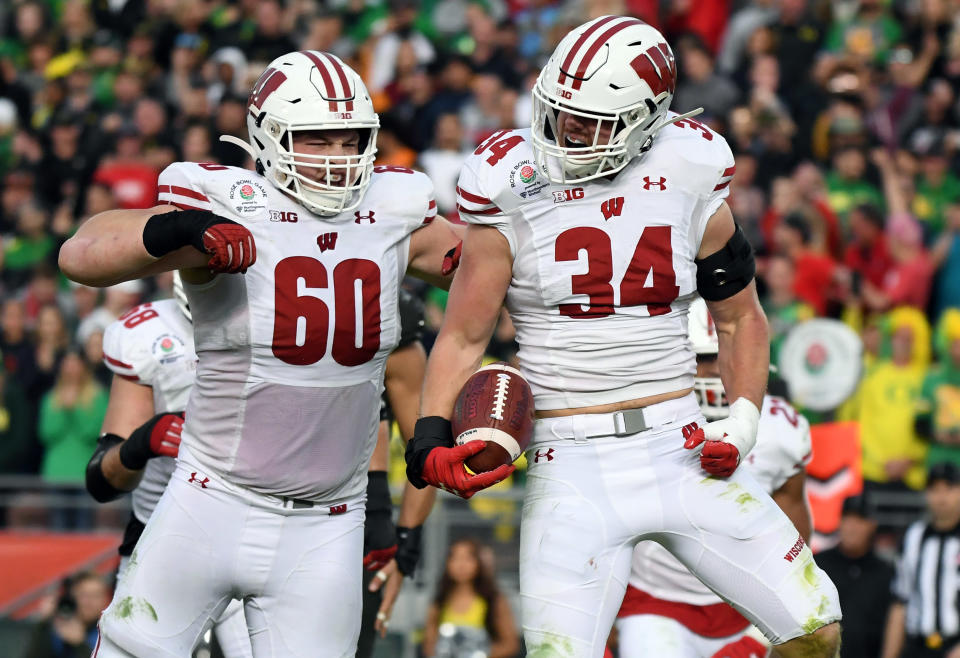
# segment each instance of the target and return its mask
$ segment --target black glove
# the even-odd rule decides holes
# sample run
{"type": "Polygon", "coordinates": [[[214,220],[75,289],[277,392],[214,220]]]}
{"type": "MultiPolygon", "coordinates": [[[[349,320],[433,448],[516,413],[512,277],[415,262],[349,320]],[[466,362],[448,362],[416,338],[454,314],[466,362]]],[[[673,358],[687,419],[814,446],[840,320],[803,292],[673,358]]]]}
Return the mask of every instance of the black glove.
{"type": "Polygon", "coordinates": [[[363,565],[367,570],[376,571],[385,567],[397,552],[397,541],[392,516],[392,502],[385,470],[368,472],[366,515],[364,530],[364,554],[363,565]]]}
{"type": "Polygon", "coordinates": [[[411,576],[415,570],[421,554],[422,526],[412,528],[400,527],[398,526],[396,530],[397,542],[397,552],[395,558],[400,572],[405,576],[411,576]]]}
{"type": "Polygon", "coordinates": [[[143,229],[142,238],[145,249],[153,256],[159,258],[182,247],[191,246],[201,252],[212,255],[207,267],[218,272],[243,272],[256,261],[256,249],[253,237],[249,230],[237,222],[204,210],[182,210],[154,215],[148,220],[143,229]]]}
{"type": "Polygon", "coordinates": [[[408,479],[417,489],[424,489],[430,483],[422,478],[425,463],[430,451],[438,447],[453,448],[454,442],[450,421],[439,416],[420,417],[415,424],[414,435],[408,442],[406,447],[405,456],[407,467],[406,471],[408,479]]]}
{"type": "Polygon", "coordinates": [[[175,413],[162,413],[155,416],[133,431],[128,439],[124,441],[119,450],[119,458],[122,465],[129,470],[138,471],[144,468],[148,460],[158,456],[165,456],[176,457],[178,453],[184,416],[184,411],[175,413]]]}

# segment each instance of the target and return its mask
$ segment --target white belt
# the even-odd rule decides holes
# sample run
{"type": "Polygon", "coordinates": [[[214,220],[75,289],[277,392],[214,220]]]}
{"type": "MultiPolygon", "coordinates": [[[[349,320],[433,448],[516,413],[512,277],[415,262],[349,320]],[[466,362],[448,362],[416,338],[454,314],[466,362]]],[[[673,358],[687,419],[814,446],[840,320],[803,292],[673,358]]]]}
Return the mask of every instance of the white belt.
{"type": "Polygon", "coordinates": [[[691,393],[683,397],[651,405],[646,407],[599,414],[582,414],[542,419],[537,422],[542,423],[553,437],[581,441],[591,438],[611,436],[620,437],[630,436],[689,417],[698,410],[695,394],[691,393]]]}

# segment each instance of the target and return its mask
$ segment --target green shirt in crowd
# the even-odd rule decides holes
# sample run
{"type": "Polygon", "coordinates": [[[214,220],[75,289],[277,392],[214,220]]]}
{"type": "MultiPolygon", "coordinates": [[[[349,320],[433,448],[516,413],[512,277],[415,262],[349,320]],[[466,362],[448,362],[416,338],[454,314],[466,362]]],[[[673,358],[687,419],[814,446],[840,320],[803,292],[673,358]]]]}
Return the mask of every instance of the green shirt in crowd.
{"type": "Polygon", "coordinates": [[[924,224],[927,237],[931,238],[939,234],[944,226],[944,215],[947,205],[960,201],[960,180],[951,173],[947,173],[943,181],[937,186],[931,185],[926,179],[922,178],[917,181],[916,191],[911,208],[914,215],[924,224]]]}
{"type": "Polygon", "coordinates": [[[38,426],[39,439],[44,446],[44,453],[41,474],[46,481],[84,482],[85,467],[95,448],[107,407],[108,394],[98,386],[89,403],[71,408],[64,408],[55,402],[54,390],[45,395],[42,401],[38,426]]]}
{"type": "Polygon", "coordinates": [[[826,182],[828,193],[828,203],[831,209],[836,213],[845,229],[848,225],[848,214],[855,206],[867,203],[872,204],[880,208],[884,208],[884,198],[877,187],[864,180],[847,180],[842,178],[833,171],[826,175],[826,182]]]}

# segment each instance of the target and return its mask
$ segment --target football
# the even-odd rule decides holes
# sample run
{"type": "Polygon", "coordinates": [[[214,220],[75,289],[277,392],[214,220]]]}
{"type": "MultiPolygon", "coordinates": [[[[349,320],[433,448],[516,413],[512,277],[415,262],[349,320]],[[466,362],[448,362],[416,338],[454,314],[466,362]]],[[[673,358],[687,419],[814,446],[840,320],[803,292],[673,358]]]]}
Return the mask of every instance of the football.
{"type": "Polygon", "coordinates": [[[468,379],[457,398],[451,420],[453,433],[457,445],[478,440],[485,441],[485,449],[467,460],[466,466],[475,473],[490,471],[501,465],[513,463],[528,445],[533,434],[534,410],[533,396],[530,387],[518,370],[505,363],[499,362],[481,368],[468,379]]]}

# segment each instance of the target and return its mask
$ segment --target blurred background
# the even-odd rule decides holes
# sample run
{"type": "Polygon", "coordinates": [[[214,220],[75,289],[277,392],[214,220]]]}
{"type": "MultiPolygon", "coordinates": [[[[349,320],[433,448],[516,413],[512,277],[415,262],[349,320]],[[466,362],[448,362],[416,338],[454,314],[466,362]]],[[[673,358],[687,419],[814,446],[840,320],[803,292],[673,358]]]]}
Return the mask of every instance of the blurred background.
{"type": "MultiPolygon", "coordinates": [[[[178,159],[249,167],[244,151],[217,141],[224,134],[244,138],[247,92],[270,60],[293,49],[335,52],[363,75],[381,118],[378,164],[414,167],[433,177],[439,211],[455,221],[455,186],[460,164],[477,144],[495,130],[530,125],[530,90],[541,65],[568,29],[602,14],[632,14],[659,28],[673,45],[681,74],[672,109],[706,108],[700,119],[727,137],[738,162],[728,201],[758,254],[758,284],[772,330],[771,361],[781,366],[771,388],[791,399],[812,422],[815,456],[807,477],[820,550],[837,544],[843,499],[864,490],[871,498],[868,516],[877,523],[876,549],[884,560],[895,560],[904,527],[925,514],[924,480],[929,463],[960,460],[960,32],[960,0],[29,0],[0,1],[0,560],[0,654],[84,656],[96,614],[108,599],[119,537],[128,515],[127,501],[98,507],[82,489],[83,470],[99,433],[111,376],[102,363],[102,330],[138,303],[171,296],[170,274],[100,290],[69,283],[56,269],[57,248],[87,217],[109,208],[148,208],[156,203],[158,172],[178,159]],[[799,331],[807,322],[826,320],[824,331],[799,331]]],[[[427,526],[425,554],[415,581],[407,584],[379,655],[512,655],[517,649],[494,624],[445,631],[438,620],[453,579],[471,583],[490,609],[503,596],[516,616],[518,521],[523,469],[510,480],[466,503],[443,494],[427,526]],[[469,651],[459,654],[443,644],[456,632],[469,651]]],[[[410,282],[427,305],[427,349],[443,317],[446,293],[410,282]]],[[[511,360],[517,348],[505,313],[488,350],[491,359],[511,360]]],[[[402,445],[394,441],[394,485],[402,484],[402,445]]]]}

